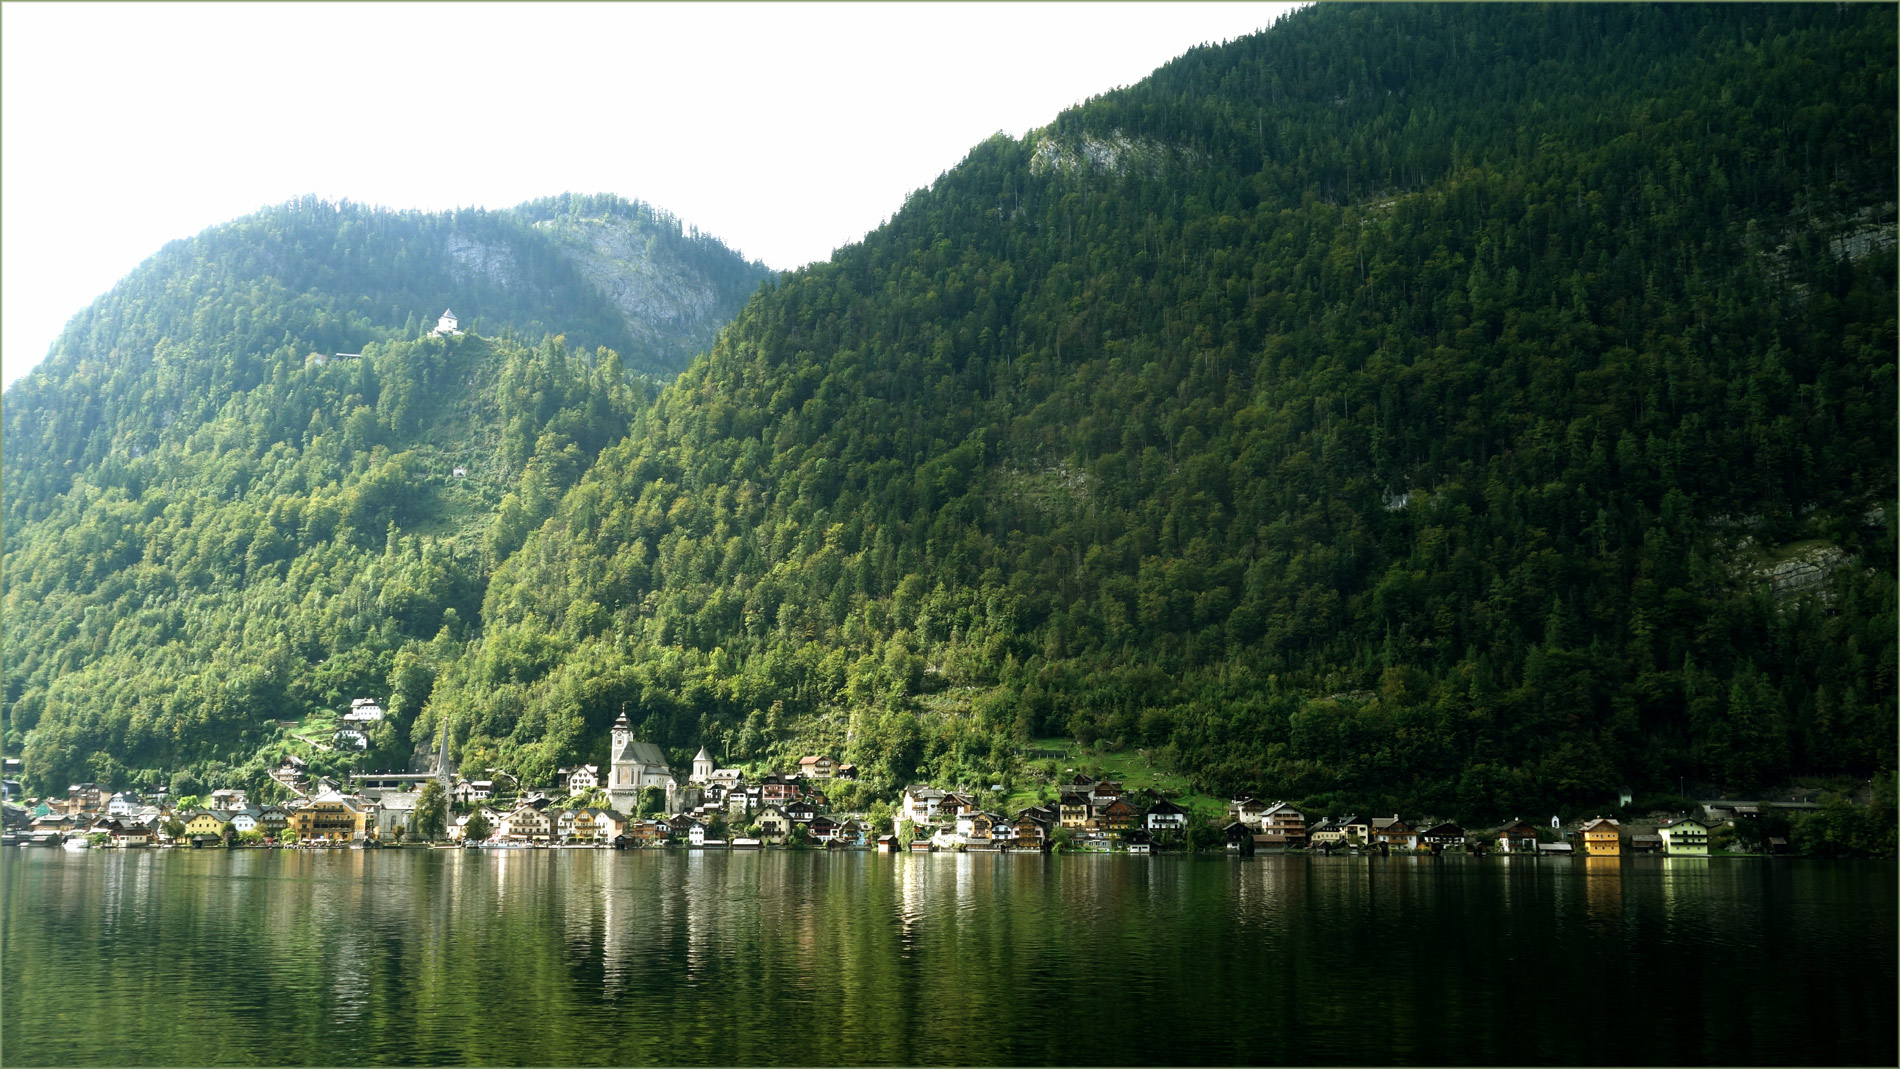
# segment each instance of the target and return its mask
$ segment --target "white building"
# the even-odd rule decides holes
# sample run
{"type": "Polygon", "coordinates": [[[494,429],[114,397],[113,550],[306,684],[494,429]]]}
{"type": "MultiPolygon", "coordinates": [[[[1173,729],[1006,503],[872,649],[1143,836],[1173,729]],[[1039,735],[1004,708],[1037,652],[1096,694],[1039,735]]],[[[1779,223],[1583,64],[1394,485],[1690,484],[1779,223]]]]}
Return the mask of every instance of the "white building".
{"type": "Polygon", "coordinates": [[[458,320],[451,308],[445,310],[439,318],[434,333],[438,335],[449,336],[458,335],[462,333],[458,328],[458,320]]]}
{"type": "Polygon", "coordinates": [[[715,762],[703,744],[694,758],[692,772],[689,778],[689,783],[704,785],[712,781],[715,770],[715,762]]]}
{"type": "Polygon", "coordinates": [[[577,796],[599,785],[598,766],[593,763],[559,769],[559,771],[570,797],[577,796]]]}
{"type": "Polygon", "coordinates": [[[385,712],[377,700],[369,698],[357,698],[352,701],[350,711],[343,715],[342,720],[347,723],[365,724],[383,720],[385,712]]]}
{"type": "Polygon", "coordinates": [[[920,786],[914,786],[904,789],[899,819],[922,823],[934,820],[938,808],[947,793],[938,789],[920,786]]]}
{"type": "Polygon", "coordinates": [[[623,712],[612,727],[611,763],[608,793],[611,807],[623,813],[637,812],[640,792],[649,787],[657,787],[665,791],[667,811],[674,811],[678,785],[664,755],[656,744],[635,740],[630,725],[623,712]]]}

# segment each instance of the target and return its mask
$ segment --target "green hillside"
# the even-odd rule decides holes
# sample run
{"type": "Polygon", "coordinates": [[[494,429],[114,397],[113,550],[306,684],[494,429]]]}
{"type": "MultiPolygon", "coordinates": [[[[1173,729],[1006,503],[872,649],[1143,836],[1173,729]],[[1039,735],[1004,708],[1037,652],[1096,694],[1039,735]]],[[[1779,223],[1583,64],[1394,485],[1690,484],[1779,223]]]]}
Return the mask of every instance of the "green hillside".
{"type": "Polygon", "coordinates": [[[1089,101],[1025,140],[992,138],[860,243],[771,287],[641,418],[490,585],[480,650],[443,675],[430,707],[481,753],[524,751],[534,767],[589,752],[624,701],[653,737],[685,751],[707,738],[742,760],[828,722],[877,781],[987,782],[1023,739],[1048,733],[1153,753],[1204,789],[1484,814],[1601,797],[1619,783],[1695,782],[1746,790],[1795,771],[1891,768],[1894,684],[1893,13],[1880,8],[1321,6],[1256,37],[1187,54],[1142,84],[1089,101]],[[1833,547],[1807,591],[1777,596],[1756,555],[1806,541],[1833,547]]]}
{"type": "MultiPolygon", "coordinates": [[[[122,457],[142,454],[214,420],[234,393],[278,403],[311,353],[357,352],[372,342],[415,339],[452,307],[465,330],[532,339],[559,332],[584,351],[608,346],[635,372],[669,376],[705,346],[771,272],[650,207],[613,198],[570,195],[539,200],[508,211],[402,212],[309,198],[268,209],[168,245],[70,322],[43,363],[6,392],[3,515],[9,524],[37,517],[68,487],[72,476],[122,457]],[[647,291],[667,291],[640,304],[623,299],[621,276],[638,276],[647,291]],[[595,245],[633,249],[615,272],[600,270],[595,245]]],[[[259,429],[271,441],[296,442],[306,427],[281,420],[259,429]]]]}
{"type": "Polygon", "coordinates": [[[406,727],[428,692],[416,658],[479,631],[485,577],[652,396],[641,372],[674,369],[736,311],[767,272],[652,208],[601,197],[556,197],[503,213],[407,214],[308,200],[272,209],[169,246],[71,322],[46,362],[4,395],[6,752],[26,755],[29,781],[42,790],[80,779],[162,784],[173,769],[256,780],[280,734],[273,724],[395,689],[396,717],[364,761],[384,767],[409,763],[406,727]],[[638,246],[617,268],[695,309],[692,315],[666,315],[666,299],[632,305],[592,249],[638,246]],[[428,334],[444,307],[491,336],[428,334]],[[573,339],[530,342],[559,323],[573,339]]]}
{"type": "Polygon", "coordinates": [[[354,318],[225,256],[202,323],[177,310],[112,356],[135,293],[190,290],[154,274],[74,324],[59,361],[6,396],[7,741],[23,744],[34,782],[160,775],[165,761],[195,761],[201,776],[253,774],[271,739],[230,727],[368,690],[401,710],[373,758],[420,752],[445,721],[463,767],[507,766],[530,780],[604,753],[620,709],[678,761],[708,743],[722,761],[772,764],[821,746],[862,767],[866,795],[918,779],[1031,789],[1030,739],[1073,738],[1093,764],[1208,799],[1239,791],[1366,810],[1422,809],[1471,821],[1689,783],[1748,791],[1792,777],[1890,774],[1895,730],[1895,11],[1875,5],[1318,5],[1229,45],[1201,48],[1019,140],[998,134],[831,261],[769,280],[697,360],[649,395],[599,347],[676,355],[613,323],[667,290],[642,274],[616,206],[571,198],[496,221],[549,257],[548,305],[517,287],[518,311],[480,330],[444,343],[382,318],[388,334],[320,334],[354,318]],[[305,352],[361,346],[363,359],[311,371],[305,352]],[[465,453],[481,458],[460,481],[440,471],[465,453]],[[577,351],[534,340],[564,329],[577,351]]]}

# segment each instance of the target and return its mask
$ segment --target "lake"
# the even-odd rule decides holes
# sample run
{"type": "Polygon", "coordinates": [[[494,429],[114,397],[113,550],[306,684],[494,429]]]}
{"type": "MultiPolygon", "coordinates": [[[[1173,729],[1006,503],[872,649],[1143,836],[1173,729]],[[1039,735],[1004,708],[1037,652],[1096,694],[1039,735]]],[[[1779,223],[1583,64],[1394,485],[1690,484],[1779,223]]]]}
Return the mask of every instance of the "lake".
{"type": "Polygon", "coordinates": [[[1754,859],[1333,858],[649,851],[65,851],[6,849],[0,941],[0,1062],[9,1066],[847,1064],[1562,1064],[1589,1065],[1896,1064],[1896,869],[1894,864],[1754,859]]]}

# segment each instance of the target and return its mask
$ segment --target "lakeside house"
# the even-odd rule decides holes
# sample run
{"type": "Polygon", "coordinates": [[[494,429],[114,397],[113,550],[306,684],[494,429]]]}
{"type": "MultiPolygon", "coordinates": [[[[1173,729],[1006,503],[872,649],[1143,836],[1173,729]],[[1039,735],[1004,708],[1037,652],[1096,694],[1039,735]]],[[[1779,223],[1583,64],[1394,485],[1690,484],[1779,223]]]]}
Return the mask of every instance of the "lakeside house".
{"type": "Polygon", "coordinates": [[[1619,823],[1614,819],[1598,817],[1584,824],[1581,830],[1586,856],[1603,856],[1608,857],[1621,856],[1622,846],[1619,823]]]}
{"type": "Polygon", "coordinates": [[[1662,843],[1664,851],[1671,856],[1708,856],[1710,832],[1709,826],[1695,817],[1685,817],[1659,825],[1656,833],[1662,843]]]}
{"type": "Polygon", "coordinates": [[[1415,849],[1419,842],[1418,832],[1396,815],[1389,817],[1371,818],[1371,833],[1373,842],[1391,848],[1415,849]]]}
{"type": "Polygon", "coordinates": [[[1535,854],[1538,842],[1537,830],[1534,826],[1523,820],[1514,820],[1493,830],[1500,852],[1504,853],[1535,854]]]}

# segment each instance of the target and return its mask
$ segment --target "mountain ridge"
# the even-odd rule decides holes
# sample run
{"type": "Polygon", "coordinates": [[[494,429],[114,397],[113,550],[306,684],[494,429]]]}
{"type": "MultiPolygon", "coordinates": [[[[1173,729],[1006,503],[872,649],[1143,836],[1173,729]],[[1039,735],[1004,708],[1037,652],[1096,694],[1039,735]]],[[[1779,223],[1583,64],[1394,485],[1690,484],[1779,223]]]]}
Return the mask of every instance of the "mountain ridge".
{"type": "MultiPolygon", "coordinates": [[[[499,339],[512,369],[492,392],[501,472],[453,627],[413,626],[351,662],[354,687],[386,679],[401,712],[379,755],[422,747],[446,722],[460,762],[536,776],[599,755],[619,710],[663,747],[768,765],[822,741],[862,767],[867,791],[908,781],[1011,782],[1026,740],[1060,734],[1102,748],[1142,748],[1204,789],[1486,816],[1532,805],[1586,806],[1617,782],[1755,785],[1792,774],[1879,775],[1892,768],[1893,530],[1870,511],[1893,498],[1893,342],[1890,173],[1873,164],[1892,137],[1891,11],[1745,8],[1487,9],[1336,6],[1300,12],[1254,38],[1192,50],[1142,82],[1072,108],[1027,138],[991,137],[859,243],[765,283],[707,351],[654,396],[610,398],[609,356],[499,339]],[[1740,557],[1743,537],[1773,559],[1818,542],[1854,561],[1778,602],[1740,557]]],[[[36,719],[28,750],[48,771],[91,769],[83,741],[62,752],[43,710],[60,677],[47,670],[9,690],[36,719]]],[[[359,424],[365,478],[408,442],[379,398],[359,424]]],[[[433,350],[406,349],[374,367],[402,379],[433,350]]],[[[383,557],[407,560],[399,523],[383,557]]]]}

